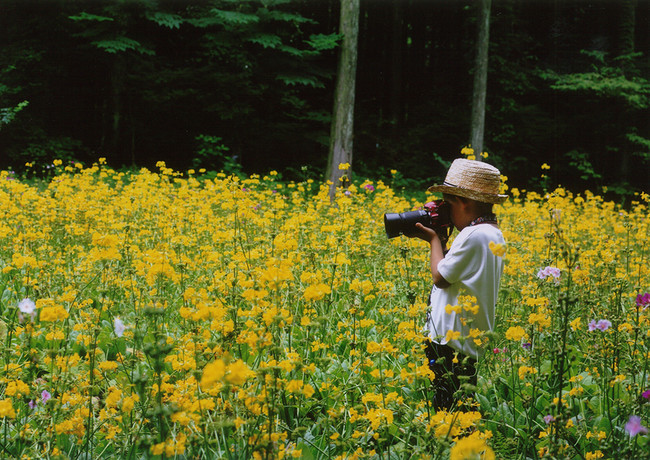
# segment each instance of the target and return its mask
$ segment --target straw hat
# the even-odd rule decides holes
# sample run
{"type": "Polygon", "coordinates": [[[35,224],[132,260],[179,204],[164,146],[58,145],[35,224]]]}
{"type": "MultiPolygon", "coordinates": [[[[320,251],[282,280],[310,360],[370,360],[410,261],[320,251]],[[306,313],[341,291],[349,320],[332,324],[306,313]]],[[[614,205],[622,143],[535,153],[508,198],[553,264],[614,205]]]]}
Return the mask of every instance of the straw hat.
{"type": "Polygon", "coordinates": [[[501,184],[500,173],[498,169],[486,163],[480,161],[464,159],[455,159],[451,165],[444,182],[442,185],[435,185],[428,188],[427,192],[439,192],[469,198],[477,201],[489,203],[503,203],[509,196],[499,194],[500,184],[501,184]]]}

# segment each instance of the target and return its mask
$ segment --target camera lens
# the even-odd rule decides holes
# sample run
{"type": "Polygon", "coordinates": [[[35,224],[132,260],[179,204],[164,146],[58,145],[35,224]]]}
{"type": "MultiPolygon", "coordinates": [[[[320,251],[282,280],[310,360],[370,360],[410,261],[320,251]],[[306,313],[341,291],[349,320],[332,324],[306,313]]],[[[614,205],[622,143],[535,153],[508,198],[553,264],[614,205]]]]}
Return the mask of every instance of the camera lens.
{"type": "Polygon", "coordinates": [[[384,215],[384,222],[386,233],[388,238],[393,238],[400,235],[411,236],[415,236],[419,231],[414,225],[419,222],[428,227],[431,227],[431,219],[428,213],[423,210],[418,210],[401,213],[388,213],[384,215]]]}

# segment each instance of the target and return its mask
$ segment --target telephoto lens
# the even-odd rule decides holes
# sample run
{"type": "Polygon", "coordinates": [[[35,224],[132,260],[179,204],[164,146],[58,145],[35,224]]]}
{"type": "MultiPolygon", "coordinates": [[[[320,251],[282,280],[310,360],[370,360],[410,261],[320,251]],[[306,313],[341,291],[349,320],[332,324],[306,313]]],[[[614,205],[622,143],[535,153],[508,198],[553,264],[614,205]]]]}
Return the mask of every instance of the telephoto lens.
{"type": "Polygon", "coordinates": [[[417,234],[422,233],[414,225],[419,222],[425,226],[431,228],[432,226],[432,219],[428,212],[423,210],[418,210],[401,213],[388,213],[384,215],[384,223],[387,236],[389,239],[403,235],[410,237],[416,236],[417,234]]]}

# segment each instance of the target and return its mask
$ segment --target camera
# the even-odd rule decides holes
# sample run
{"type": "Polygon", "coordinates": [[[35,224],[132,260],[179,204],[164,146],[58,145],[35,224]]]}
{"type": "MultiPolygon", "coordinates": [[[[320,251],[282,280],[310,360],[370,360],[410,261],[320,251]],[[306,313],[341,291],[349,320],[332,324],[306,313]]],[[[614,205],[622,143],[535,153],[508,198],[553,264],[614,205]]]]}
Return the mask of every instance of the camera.
{"type": "Polygon", "coordinates": [[[384,223],[386,234],[389,239],[402,235],[409,237],[417,236],[421,231],[415,226],[418,222],[427,227],[436,230],[442,238],[447,239],[453,230],[450,218],[450,211],[449,204],[442,200],[437,200],[425,204],[424,209],[400,213],[390,213],[384,214],[384,223]]]}

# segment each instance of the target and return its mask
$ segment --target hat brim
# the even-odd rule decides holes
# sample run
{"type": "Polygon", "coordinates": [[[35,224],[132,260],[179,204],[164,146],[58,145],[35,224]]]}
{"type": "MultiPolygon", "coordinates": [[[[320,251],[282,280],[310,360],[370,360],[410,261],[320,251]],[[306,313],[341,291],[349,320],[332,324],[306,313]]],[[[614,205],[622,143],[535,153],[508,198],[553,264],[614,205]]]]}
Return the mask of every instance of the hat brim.
{"type": "Polygon", "coordinates": [[[508,199],[508,195],[497,195],[487,194],[473,190],[466,189],[459,187],[444,185],[433,185],[427,189],[427,192],[432,192],[443,193],[467,198],[482,202],[496,204],[500,204],[504,202],[508,199]]]}

